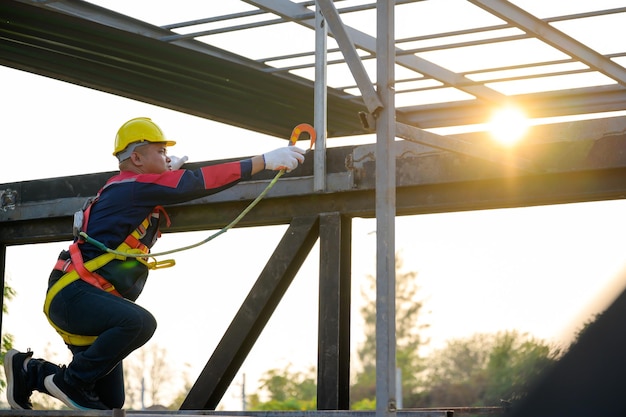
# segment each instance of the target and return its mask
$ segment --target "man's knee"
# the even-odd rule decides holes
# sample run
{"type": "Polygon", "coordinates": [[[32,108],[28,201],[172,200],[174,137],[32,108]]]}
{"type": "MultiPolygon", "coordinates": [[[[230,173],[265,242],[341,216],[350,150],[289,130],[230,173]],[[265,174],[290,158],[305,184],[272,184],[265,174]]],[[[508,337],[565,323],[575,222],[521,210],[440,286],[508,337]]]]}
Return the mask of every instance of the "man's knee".
{"type": "Polygon", "coordinates": [[[152,337],[156,330],[157,326],[157,322],[155,317],[151,313],[144,309],[144,314],[142,320],[140,328],[140,335],[142,339],[145,343],[152,337]]]}

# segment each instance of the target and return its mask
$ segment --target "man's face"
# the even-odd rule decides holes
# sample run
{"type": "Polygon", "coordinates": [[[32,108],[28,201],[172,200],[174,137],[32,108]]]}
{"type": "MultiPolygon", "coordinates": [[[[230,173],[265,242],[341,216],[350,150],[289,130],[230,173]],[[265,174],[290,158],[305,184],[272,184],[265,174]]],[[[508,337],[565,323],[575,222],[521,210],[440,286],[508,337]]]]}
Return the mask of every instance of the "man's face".
{"type": "Polygon", "coordinates": [[[160,174],[171,169],[170,164],[171,160],[167,155],[167,149],[164,143],[148,143],[150,144],[143,145],[137,148],[135,152],[138,156],[136,161],[140,166],[143,173],[149,173],[160,174]]]}

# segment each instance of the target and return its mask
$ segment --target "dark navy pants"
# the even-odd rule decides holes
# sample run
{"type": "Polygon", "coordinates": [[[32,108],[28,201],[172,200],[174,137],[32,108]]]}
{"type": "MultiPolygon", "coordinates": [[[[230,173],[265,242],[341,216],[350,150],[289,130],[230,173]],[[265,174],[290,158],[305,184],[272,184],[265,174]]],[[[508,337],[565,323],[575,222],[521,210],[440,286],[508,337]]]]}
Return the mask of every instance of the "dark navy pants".
{"type": "Polygon", "coordinates": [[[133,302],[101,290],[81,280],[77,280],[61,290],[52,300],[49,311],[50,318],[59,328],[76,335],[98,336],[94,343],[88,346],[68,346],[73,354],[73,359],[67,366],[65,378],[68,383],[80,387],[95,389],[103,403],[113,408],[121,408],[124,402],[124,390],[122,360],[135,350],[144,345],[153,335],[157,325],[156,320],[150,312],[133,302]]]}

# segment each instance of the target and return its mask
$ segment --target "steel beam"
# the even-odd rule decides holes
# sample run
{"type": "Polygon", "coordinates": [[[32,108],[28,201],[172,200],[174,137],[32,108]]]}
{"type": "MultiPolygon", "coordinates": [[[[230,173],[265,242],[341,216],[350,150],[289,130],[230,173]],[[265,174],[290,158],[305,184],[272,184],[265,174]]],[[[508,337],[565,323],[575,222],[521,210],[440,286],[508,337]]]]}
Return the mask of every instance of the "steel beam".
{"type": "MultiPolygon", "coordinates": [[[[530,175],[497,176],[496,171],[484,164],[473,164],[458,158],[448,158],[430,154],[421,158],[409,159],[398,162],[397,215],[408,215],[529,206],[609,200],[626,198],[626,166],[579,170],[567,170],[530,175]],[[454,170],[458,163],[476,172],[465,180],[454,175],[454,170]],[[417,171],[412,168],[421,163],[423,168],[417,171]],[[432,181],[441,173],[440,180],[432,181]]],[[[292,217],[338,211],[349,217],[373,218],[375,214],[373,185],[374,181],[374,162],[365,162],[359,173],[358,187],[351,191],[270,198],[262,202],[239,223],[238,227],[253,227],[267,225],[288,224],[292,217]]],[[[41,202],[38,212],[41,217],[22,221],[12,220],[0,222],[0,243],[16,245],[63,241],[71,241],[72,213],[68,212],[60,216],[47,217],[43,210],[57,201],[41,202]]],[[[212,203],[200,200],[195,202],[166,208],[174,225],[164,233],[219,229],[234,219],[246,207],[246,202],[225,201],[212,203]]]]}
{"type": "MultiPolygon", "coordinates": [[[[626,181],[621,177],[626,167],[626,134],[626,118],[615,118],[536,127],[530,132],[539,142],[518,146],[512,154],[542,167],[542,171],[531,174],[509,168],[507,164],[482,159],[463,153],[448,152],[404,141],[395,142],[397,196],[414,195],[410,200],[398,199],[397,204],[398,215],[560,203],[622,198],[626,195],[626,181]]],[[[329,212],[338,212],[350,217],[371,217],[375,216],[374,197],[376,156],[373,144],[359,147],[328,148],[328,186],[325,192],[313,191],[313,164],[309,157],[304,166],[282,178],[265,198],[238,225],[244,227],[289,223],[293,217],[306,213],[312,215],[329,212]]],[[[2,184],[0,190],[10,190],[16,197],[15,207],[0,211],[0,242],[8,245],[40,243],[71,239],[71,221],[73,213],[82,206],[86,198],[95,194],[113,172],[2,184]]],[[[219,194],[168,208],[174,225],[166,232],[218,229],[233,220],[267,185],[271,176],[258,175],[254,181],[244,182],[219,194]],[[213,216],[206,216],[206,209],[211,209],[213,216]]],[[[486,144],[489,138],[475,134],[458,136],[459,140],[471,144],[486,144]]],[[[189,168],[220,161],[190,164],[189,168]]]]}
{"type": "MultiPolygon", "coordinates": [[[[626,100],[626,88],[618,84],[598,87],[590,87],[531,94],[524,94],[515,96],[515,104],[523,108],[529,118],[543,118],[598,113],[623,111],[626,100]]],[[[493,105],[479,100],[462,101],[404,107],[399,109],[397,117],[398,121],[425,129],[452,126],[461,126],[487,122],[493,110],[493,105]]]]}
{"type": "Polygon", "coordinates": [[[376,261],[376,417],[391,417],[396,415],[397,408],[396,391],[396,287],[395,239],[396,197],[396,160],[394,148],[396,134],[395,109],[395,71],[394,3],[387,0],[377,0],[377,33],[376,37],[377,71],[377,92],[383,105],[381,111],[377,114],[375,156],[376,156],[375,175],[376,239],[377,244],[376,261]]]}
{"type": "MultiPolygon", "coordinates": [[[[231,54],[197,41],[186,41],[181,44],[164,42],[155,37],[159,33],[164,35],[173,33],[145,23],[134,25],[136,21],[98,7],[90,8],[88,13],[92,21],[79,14],[83,6],[77,10],[71,8],[76,2],[63,2],[63,11],[56,9],[58,3],[8,0],[0,3],[0,64],[64,81],[255,131],[287,139],[294,125],[304,122],[313,122],[313,82],[290,74],[270,74],[263,71],[255,61],[231,54]]],[[[328,88],[329,128],[330,135],[350,135],[363,133],[357,114],[366,108],[358,98],[347,99],[343,93],[328,88]]]]}
{"type": "Polygon", "coordinates": [[[467,142],[447,136],[440,135],[398,122],[396,125],[396,135],[406,140],[428,146],[435,149],[450,151],[497,163],[503,163],[528,172],[533,172],[539,169],[529,161],[518,157],[510,157],[506,158],[502,150],[494,147],[489,147],[478,144],[467,142]]]}
{"type": "Polygon", "coordinates": [[[316,7],[315,28],[315,73],[314,112],[314,125],[317,137],[315,145],[314,162],[314,191],[326,191],[326,155],[328,99],[327,88],[327,47],[328,29],[325,20],[318,7],[316,7]]]}
{"type": "Polygon", "coordinates": [[[320,254],[318,332],[317,410],[350,410],[350,317],[351,295],[351,219],[336,213],[320,214],[320,254]]]}

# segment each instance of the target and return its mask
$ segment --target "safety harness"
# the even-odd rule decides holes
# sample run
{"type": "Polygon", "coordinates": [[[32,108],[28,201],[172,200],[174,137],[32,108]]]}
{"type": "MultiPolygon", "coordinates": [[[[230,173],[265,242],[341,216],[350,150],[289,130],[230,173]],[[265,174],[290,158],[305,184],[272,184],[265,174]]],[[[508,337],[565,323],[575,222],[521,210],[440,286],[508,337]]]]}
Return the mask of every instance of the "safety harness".
{"type": "MultiPolygon", "coordinates": [[[[157,269],[170,267],[175,265],[174,259],[159,261],[150,256],[140,257],[136,256],[143,254],[148,255],[150,251],[149,247],[141,241],[145,236],[150,226],[156,224],[157,229],[155,240],[161,235],[157,225],[162,215],[166,219],[166,227],[170,227],[170,219],[162,206],[157,206],[135,230],[128,235],[125,239],[116,249],[117,254],[107,252],[84,263],[79,245],[86,241],[79,232],[76,239],[69,247],[69,259],[58,259],[54,269],[64,274],[48,290],[44,305],[44,312],[50,323],[61,336],[65,343],[78,346],[86,346],[92,344],[98,336],[88,336],[72,334],[58,327],[49,317],[49,310],[52,300],[61,290],[74,281],[80,279],[98,288],[117,296],[121,297],[121,295],[110,282],[95,271],[116,259],[124,261],[129,257],[121,255],[121,253],[132,254],[133,258],[145,265],[149,269],[157,269]]],[[[93,205],[98,199],[99,192],[95,199],[88,201],[86,208],[77,213],[82,223],[77,229],[80,233],[86,231],[90,212],[93,205]]]]}

